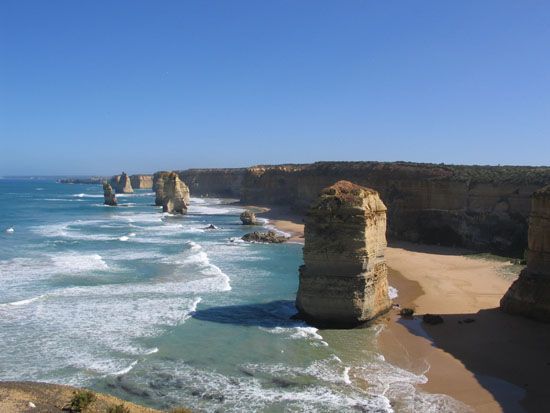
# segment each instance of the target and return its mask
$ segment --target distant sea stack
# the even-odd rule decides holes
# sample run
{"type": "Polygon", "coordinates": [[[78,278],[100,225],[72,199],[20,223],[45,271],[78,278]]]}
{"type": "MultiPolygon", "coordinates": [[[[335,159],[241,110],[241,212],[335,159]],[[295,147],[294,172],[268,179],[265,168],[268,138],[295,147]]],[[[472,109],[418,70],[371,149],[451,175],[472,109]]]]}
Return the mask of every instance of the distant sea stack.
{"type": "Polygon", "coordinates": [[[107,205],[112,206],[116,206],[117,202],[115,194],[111,186],[108,182],[103,182],[104,200],[104,204],[107,205]]]}
{"type": "Polygon", "coordinates": [[[181,181],[175,172],[171,172],[170,174],[164,177],[163,188],[164,197],[163,198],[163,212],[166,212],[176,214],[186,214],[189,203],[189,190],[186,184],[181,181]]]}
{"type": "Polygon", "coordinates": [[[340,181],[322,191],[311,207],[305,219],[304,265],[300,267],[300,280],[296,303],[301,316],[308,321],[340,327],[348,327],[370,320],[387,311],[392,306],[388,294],[387,269],[384,259],[386,244],[386,207],[376,191],[345,181],[340,181]]]}
{"type": "Polygon", "coordinates": [[[164,184],[165,178],[171,173],[166,171],[158,171],[153,176],[153,184],[152,188],[155,193],[155,206],[162,206],[164,197],[164,184]]]}
{"type": "Polygon", "coordinates": [[[500,302],[503,311],[513,314],[517,314],[543,321],[550,322],[550,185],[533,193],[531,212],[529,222],[527,258],[527,266],[512,285],[500,302]]]}
{"type": "Polygon", "coordinates": [[[151,175],[131,175],[130,178],[131,185],[133,189],[151,189],[153,185],[153,176],[151,175]]]}
{"type": "Polygon", "coordinates": [[[252,211],[248,210],[246,210],[240,214],[240,219],[243,225],[257,225],[258,223],[255,215],[252,211]]]}
{"type": "Polygon", "coordinates": [[[116,193],[121,194],[126,194],[134,192],[132,186],[129,176],[124,172],[121,173],[123,174],[115,176],[111,179],[111,183],[114,188],[116,193]]]}

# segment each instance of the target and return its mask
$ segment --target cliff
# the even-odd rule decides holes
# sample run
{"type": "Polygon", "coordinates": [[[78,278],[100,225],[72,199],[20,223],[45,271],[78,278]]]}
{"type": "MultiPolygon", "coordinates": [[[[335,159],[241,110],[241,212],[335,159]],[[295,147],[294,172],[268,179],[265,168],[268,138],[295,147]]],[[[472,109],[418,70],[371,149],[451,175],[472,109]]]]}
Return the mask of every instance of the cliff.
{"type": "Polygon", "coordinates": [[[522,256],[527,244],[527,224],[530,208],[530,197],[535,190],[550,183],[550,167],[494,166],[469,166],[396,162],[318,162],[313,164],[262,166],[230,169],[193,169],[179,172],[180,178],[189,183],[194,194],[201,195],[236,197],[246,204],[290,206],[297,213],[304,213],[322,189],[340,180],[348,180],[378,191],[388,208],[388,237],[416,242],[465,247],[480,251],[487,251],[510,256],[522,256]]]}
{"type": "Polygon", "coordinates": [[[370,320],[387,311],[392,306],[388,294],[387,269],[384,259],[386,244],[386,208],[376,191],[359,186],[346,181],[341,181],[323,190],[306,215],[305,224],[304,264],[300,269],[300,280],[296,303],[298,310],[306,320],[340,326],[348,326],[370,320]]]}
{"type": "Polygon", "coordinates": [[[185,183],[181,181],[176,173],[173,172],[164,177],[163,190],[164,194],[163,201],[163,212],[178,214],[186,214],[189,203],[189,190],[185,183]]]}
{"type": "Polygon", "coordinates": [[[223,169],[190,169],[182,171],[178,171],[178,175],[182,181],[186,182],[191,192],[196,196],[224,197],[240,199],[243,179],[247,171],[247,168],[227,168],[223,169]]]}
{"type": "Polygon", "coordinates": [[[129,193],[133,193],[133,190],[129,176],[123,171],[121,175],[117,175],[112,177],[110,182],[116,193],[123,194],[129,193]]]}
{"type": "Polygon", "coordinates": [[[501,301],[501,308],[509,313],[522,315],[550,323],[550,185],[532,194],[532,208],[529,223],[527,259],[527,266],[521,273],[519,277],[512,285],[501,301]]]}
{"type": "Polygon", "coordinates": [[[153,176],[151,175],[131,175],[130,178],[131,185],[133,189],[151,189],[153,185],[153,176]]]}

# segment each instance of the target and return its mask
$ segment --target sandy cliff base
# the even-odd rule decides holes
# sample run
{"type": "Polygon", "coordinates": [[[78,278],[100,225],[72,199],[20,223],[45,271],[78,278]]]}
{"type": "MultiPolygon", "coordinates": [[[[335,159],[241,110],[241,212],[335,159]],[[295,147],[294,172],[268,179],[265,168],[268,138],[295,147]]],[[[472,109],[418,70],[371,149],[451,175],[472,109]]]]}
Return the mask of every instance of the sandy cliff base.
{"type": "MultiPolygon", "coordinates": [[[[468,257],[468,251],[407,243],[391,244],[386,251],[387,264],[390,268],[389,283],[398,289],[399,297],[393,301],[402,307],[413,307],[416,312],[415,317],[406,319],[399,316],[399,309],[392,310],[388,324],[379,337],[380,348],[387,360],[409,370],[427,375],[428,382],[420,387],[427,392],[446,394],[470,406],[477,412],[537,412],[548,411],[550,402],[550,325],[503,313],[498,309],[499,301],[513,281],[502,275],[509,263],[492,260],[468,257]],[[441,314],[444,320],[443,324],[429,325],[422,322],[422,314],[441,314]]],[[[302,241],[303,228],[300,217],[277,210],[272,216],[271,211],[265,214],[279,228],[292,234],[295,241],[302,241]]]]}

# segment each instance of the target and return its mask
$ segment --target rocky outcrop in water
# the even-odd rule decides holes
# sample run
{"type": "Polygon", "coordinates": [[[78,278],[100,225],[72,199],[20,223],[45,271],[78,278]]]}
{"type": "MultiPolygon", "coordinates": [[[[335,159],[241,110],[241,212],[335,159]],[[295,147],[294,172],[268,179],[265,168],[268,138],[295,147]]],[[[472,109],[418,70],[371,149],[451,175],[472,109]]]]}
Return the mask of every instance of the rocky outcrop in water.
{"type": "Polygon", "coordinates": [[[131,185],[133,189],[151,189],[153,185],[153,176],[151,175],[131,175],[130,178],[131,185]]]}
{"type": "Polygon", "coordinates": [[[121,175],[114,176],[111,180],[111,184],[114,189],[116,193],[123,194],[134,193],[131,183],[130,178],[124,171],[121,175]]]}
{"type": "Polygon", "coordinates": [[[171,173],[166,171],[158,171],[153,176],[153,184],[152,188],[155,193],[155,206],[162,206],[164,197],[164,184],[165,178],[171,173]]]}
{"type": "Polygon", "coordinates": [[[269,231],[265,233],[258,232],[254,232],[244,235],[241,239],[247,242],[270,243],[282,243],[288,240],[286,237],[279,235],[273,231],[269,231]]]}
{"type": "Polygon", "coordinates": [[[246,210],[240,214],[240,219],[243,225],[257,225],[258,223],[255,215],[252,211],[246,210]]]}
{"type": "Polygon", "coordinates": [[[392,306],[388,294],[387,269],[384,258],[386,243],[386,208],[376,191],[345,181],[341,181],[323,190],[311,207],[305,219],[304,265],[300,267],[300,282],[296,301],[296,305],[302,317],[309,321],[344,327],[353,325],[370,320],[387,311],[392,306]]]}
{"type": "Polygon", "coordinates": [[[181,181],[176,173],[173,172],[164,177],[163,190],[163,212],[166,212],[176,214],[186,214],[189,203],[189,190],[185,183],[181,181]]]}
{"type": "Polygon", "coordinates": [[[521,315],[550,323],[550,185],[532,194],[532,208],[529,223],[527,258],[527,266],[520,274],[518,278],[512,285],[500,302],[502,310],[509,313],[521,315]]]}
{"type": "Polygon", "coordinates": [[[103,182],[104,200],[104,204],[107,205],[112,206],[116,206],[117,202],[115,194],[111,186],[108,182],[103,182]]]}

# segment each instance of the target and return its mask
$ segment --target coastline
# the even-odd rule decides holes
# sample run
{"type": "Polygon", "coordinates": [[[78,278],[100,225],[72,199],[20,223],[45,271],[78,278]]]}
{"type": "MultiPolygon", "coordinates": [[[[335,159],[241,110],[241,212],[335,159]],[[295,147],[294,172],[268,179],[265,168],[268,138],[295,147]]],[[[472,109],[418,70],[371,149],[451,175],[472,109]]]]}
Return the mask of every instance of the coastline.
{"type": "MultiPolygon", "coordinates": [[[[398,289],[398,297],[393,301],[401,307],[415,308],[415,316],[407,320],[399,315],[399,308],[392,309],[387,317],[382,317],[385,327],[379,337],[379,348],[388,362],[418,374],[425,374],[428,382],[417,387],[431,394],[445,394],[480,412],[537,412],[550,404],[550,396],[547,391],[550,368],[550,326],[519,317],[504,314],[498,309],[500,299],[512,282],[512,278],[502,275],[511,265],[508,261],[471,256],[467,250],[400,242],[390,244],[386,251],[386,259],[389,269],[389,284],[398,289]],[[445,322],[439,325],[428,325],[422,322],[422,314],[440,314],[445,322]]],[[[304,243],[302,217],[279,208],[258,207],[262,214],[278,229],[292,235],[290,241],[304,243]]]]}

